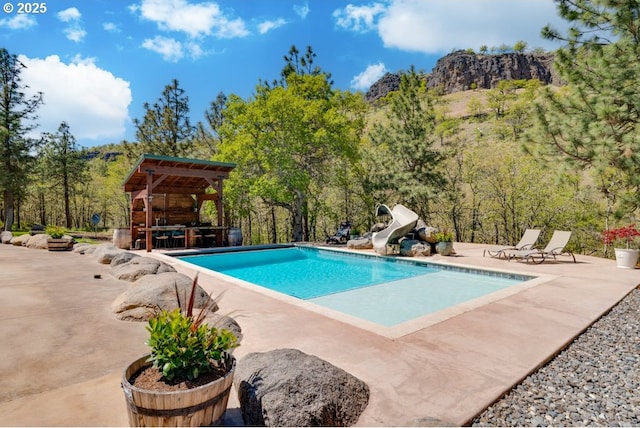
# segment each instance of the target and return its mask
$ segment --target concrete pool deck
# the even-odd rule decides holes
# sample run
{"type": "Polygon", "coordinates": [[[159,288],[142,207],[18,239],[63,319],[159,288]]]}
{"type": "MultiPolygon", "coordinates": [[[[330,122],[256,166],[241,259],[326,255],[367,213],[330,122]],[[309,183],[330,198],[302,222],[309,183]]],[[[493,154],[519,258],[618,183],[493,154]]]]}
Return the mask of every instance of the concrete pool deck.
{"type": "MultiPolygon", "coordinates": [[[[509,271],[545,277],[533,285],[478,306],[458,308],[457,312],[390,334],[380,334],[332,314],[327,314],[201,273],[199,284],[214,294],[227,290],[220,304],[222,314],[231,313],[242,326],[244,337],[235,357],[281,348],[296,348],[324,359],[368,383],[371,393],[369,404],[358,421],[358,426],[384,426],[419,425],[418,419],[431,418],[457,425],[464,424],[550,358],[640,283],[640,270],[617,269],[614,261],[579,255],[577,265],[566,257],[539,265],[481,257],[485,245],[455,243],[456,257],[431,256],[427,261],[509,271]]],[[[92,256],[68,252],[61,253],[0,245],[0,339],[3,345],[0,349],[0,424],[6,426],[124,426],[128,424],[123,393],[120,387],[122,370],[132,361],[147,352],[145,324],[117,321],[109,309],[112,301],[131,284],[111,277],[109,266],[98,264],[92,256]]],[[[232,391],[225,423],[242,424],[237,399],[232,391]]],[[[172,262],[179,271],[194,277],[196,270],[154,251],[153,255],[172,262]]]]}

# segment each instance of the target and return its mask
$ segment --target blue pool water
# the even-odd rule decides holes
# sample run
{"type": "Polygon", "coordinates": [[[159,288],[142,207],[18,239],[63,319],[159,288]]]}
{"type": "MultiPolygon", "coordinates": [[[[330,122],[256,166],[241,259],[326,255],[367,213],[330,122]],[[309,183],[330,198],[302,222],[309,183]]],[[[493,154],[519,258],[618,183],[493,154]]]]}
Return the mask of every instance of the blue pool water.
{"type": "Polygon", "coordinates": [[[469,270],[401,260],[351,254],[313,248],[294,247],[288,248],[201,255],[179,257],[183,261],[230,276],[385,326],[392,326],[493,292],[526,281],[529,277],[469,270]]]}

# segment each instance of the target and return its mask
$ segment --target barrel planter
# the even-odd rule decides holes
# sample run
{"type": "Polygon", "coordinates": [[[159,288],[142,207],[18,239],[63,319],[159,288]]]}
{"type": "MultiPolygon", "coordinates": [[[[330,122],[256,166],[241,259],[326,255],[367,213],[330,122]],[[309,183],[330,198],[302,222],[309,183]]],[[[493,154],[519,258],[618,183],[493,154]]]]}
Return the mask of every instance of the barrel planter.
{"type": "Polygon", "coordinates": [[[227,405],[236,365],[236,360],[232,355],[228,355],[230,370],[225,376],[207,384],[194,388],[186,390],[167,392],[156,391],[138,388],[130,383],[130,379],[141,369],[152,364],[148,362],[149,354],[132,363],[123,371],[122,384],[127,406],[128,418],[130,426],[202,426],[219,425],[223,420],[227,405]]]}
{"type": "Polygon", "coordinates": [[[228,233],[228,245],[231,246],[241,246],[243,241],[242,231],[241,228],[229,228],[228,233]]]}
{"type": "Polygon", "coordinates": [[[50,251],[68,251],[72,249],[73,243],[72,239],[66,238],[49,238],[47,241],[47,249],[50,251]]]}
{"type": "Polygon", "coordinates": [[[128,228],[115,228],[113,234],[113,244],[117,247],[121,249],[130,249],[132,240],[131,230],[128,228]]]}

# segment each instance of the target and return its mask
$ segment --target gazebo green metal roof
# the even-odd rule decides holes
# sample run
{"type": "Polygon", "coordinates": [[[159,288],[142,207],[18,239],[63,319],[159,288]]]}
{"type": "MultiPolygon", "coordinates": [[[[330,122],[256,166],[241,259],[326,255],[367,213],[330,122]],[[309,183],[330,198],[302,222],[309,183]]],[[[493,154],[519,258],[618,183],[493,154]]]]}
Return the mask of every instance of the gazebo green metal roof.
{"type": "Polygon", "coordinates": [[[235,168],[237,164],[231,163],[174,157],[150,154],[143,154],[123,182],[125,192],[133,192],[143,190],[147,187],[147,178],[150,172],[159,181],[154,188],[154,192],[167,193],[178,193],[197,194],[204,193],[208,187],[215,187],[215,182],[222,179],[228,178],[230,172],[235,168]]]}

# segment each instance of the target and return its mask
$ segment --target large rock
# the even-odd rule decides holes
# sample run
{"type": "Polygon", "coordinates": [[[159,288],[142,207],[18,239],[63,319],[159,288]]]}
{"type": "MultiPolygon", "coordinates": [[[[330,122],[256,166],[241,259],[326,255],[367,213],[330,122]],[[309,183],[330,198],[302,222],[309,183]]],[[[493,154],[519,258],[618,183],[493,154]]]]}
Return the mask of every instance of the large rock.
{"type": "Polygon", "coordinates": [[[214,327],[218,329],[225,329],[231,331],[237,338],[239,343],[243,337],[242,330],[240,326],[235,319],[229,316],[216,313],[212,313],[207,315],[205,321],[209,326],[214,327]]]}
{"type": "Polygon", "coordinates": [[[31,237],[24,245],[32,249],[48,249],[48,244],[47,242],[50,236],[43,234],[36,234],[31,237]]]}
{"type": "Polygon", "coordinates": [[[110,265],[112,268],[130,261],[134,258],[140,256],[138,255],[127,251],[123,251],[113,257],[111,261],[110,265]]]}
{"type": "Polygon", "coordinates": [[[101,244],[97,246],[92,255],[97,259],[99,263],[106,264],[110,264],[114,257],[125,251],[110,243],[104,243],[106,244],[101,244]]]}
{"type": "Polygon", "coordinates": [[[85,254],[90,249],[91,252],[95,251],[96,245],[85,243],[78,243],[73,246],[73,252],[76,253],[85,254]]]}
{"type": "Polygon", "coordinates": [[[347,241],[347,248],[354,249],[373,249],[373,245],[370,236],[369,238],[365,238],[355,239],[347,241]]]}
{"type": "Polygon", "coordinates": [[[253,426],[348,426],[355,424],[368,403],[369,397],[369,388],[365,383],[343,370],[319,358],[294,349],[278,349],[269,352],[248,354],[238,362],[234,381],[237,391],[243,418],[246,425],[253,426]]]}
{"type": "Polygon", "coordinates": [[[407,256],[411,257],[418,256],[431,256],[431,249],[430,245],[426,245],[421,242],[417,240],[408,239],[404,239],[400,241],[400,254],[403,256],[407,256]]]}
{"type": "Polygon", "coordinates": [[[117,279],[133,282],[146,275],[150,275],[176,271],[173,267],[159,260],[148,257],[134,257],[129,262],[118,265],[113,269],[113,274],[117,279]]]}
{"type": "Polygon", "coordinates": [[[12,245],[17,246],[26,246],[32,235],[24,234],[19,236],[14,236],[10,241],[12,245]]]}
{"type": "Polygon", "coordinates": [[[436,243],[434,235],[438,230],[434,227],[428,226],[426,224],[422,219],[418,219],[414,231],[418,239],[430,243],[436,243]]]}
{"type": "Polygon", "coordinates": [[[13,237],[13,236],[12,232],[8,231],[3,231],[1,232],[0,233],[0,242],[3,244],[10,244],[13,237]]]}
{"type": "MultiPolygon", "coordinates": [[[[175,287],[177,285],[182,307],[186,308],[192,285],[193,280],[184,274],[173,272],[166,272],[161,274],[144,276],[139,279],[128,289],[117,297],[112,303],[112,309],[118,319],[134,321],[147,321],[159,310],[172,310],[179,307],[175,287]]],[[[194,308],[202,308],[206,306],[209,298],[205,290],[197,285],[194,308]]],[[[210,309],[217,310],[217,303],[210,309]]]]}

